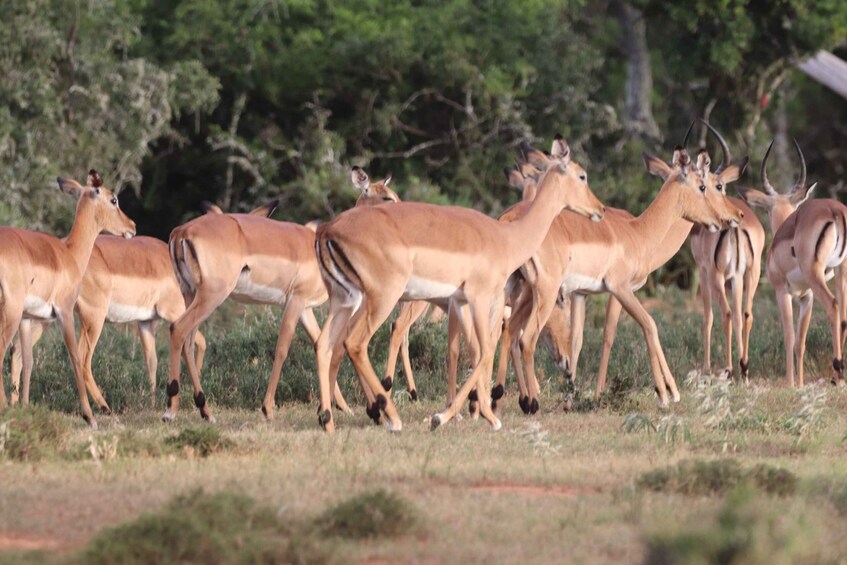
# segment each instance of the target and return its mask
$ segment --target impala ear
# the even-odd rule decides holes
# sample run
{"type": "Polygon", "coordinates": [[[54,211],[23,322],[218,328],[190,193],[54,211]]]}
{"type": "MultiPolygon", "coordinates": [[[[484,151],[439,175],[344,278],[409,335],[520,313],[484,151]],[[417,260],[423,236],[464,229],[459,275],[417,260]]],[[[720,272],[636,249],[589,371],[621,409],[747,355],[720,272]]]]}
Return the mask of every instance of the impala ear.
{"type": "Polygon", "coordinates": [[[351,173],[351,179],[354,187],[361,191],[367,190],[370,185],[369,178],[367,174],[363,169],[358,166],[353,166],[351,173]]]}
{"type": "Polygon", "coordinates": [[[274,199],[256,208],[249,212],[249,215],[253,216],[264,217],[268,218],[273,214],[277,207],[279,203],[279,199],[274,199]]]}
{"type": "Polygon", "coordinates": [[[720,181],[725,185],[738,180],[743,173],[749,161],[749,157],[744,157],[741,161],[728,165],[719,175],[720,181]]]}
{"type": "Polygon", "coordinates": [[[556,134],[550,150],[552,158],[559,160],[566,164],[570,161],[571,152],[569,147],[561,134],[556,134]]]}
{"type": "Polygon", "coordinates": [[[739,195],[744,201],[752,206],[768,210],[773,206],[774,201],[774,197],[768,195],[758,190],[751,188],[738,187],[737,191],[739,195]]]}
{"type": "Polygon", "coordinates": [[[681,146],[677,146],[674,151],[671,163],[673,168],[681,170],[683,173],[687,173],[687,168],[691,161],[691,159],[686,149],[681,146]]]}
{"type": "Polygon", "coordinates": [[[527,163],[535,167],[541,171],[545,171],[550,165],[550,158],[541,151],[529,145],[529,144],[525,142],[521,144],[520,149],[527,163]]]}
{"type": "Polygon", "coordinates": [[[217,205],[211,202],[205,200],[201,202],[200,207],[201,211],[205,214],[223,214],[222,209],[217,205]]]}
{"type": "Polygon", "coordinates": [[[789,201],[794,205],[798,207],[807,201],[811,197],[812,193],[816,187],[818,183],[814,183],[814,184],[807,188],[803,186],[799,187],[790,193],[789,197],[789,201]]]}
{"type": "Polygon", "coordinates": [[[519,171],[512,169],[508,167],[505,167],[504,170],[509,185],[520,190],[523,188],[524,180],[525,180],[523,176],[519,171]]]}
{"type": "Polygon", "coordinates": [[[647,170],[651,175],[657,176],[665,180],[669,177],[672,172],[672,168],[662,159],[654,155],[645,152],[643,155],[644,162],[647,170]]]}
{"type": "Polygon", "coordinates": [[[65,179],[58,176],[56,180],[59,187],[65,194],[69,194],[75,198],[79,198],[84,193],[86,188],[76,181],[72,179],[65,179]]]}
{"type": "Polygon", "coordinates": [[[707,150],[704,148],[699,151],[697,157],[696,169],[699,171],[702,177],[703,176],[710,172],[711,160],[707,150]]]}
{"type": "Polygon", "coordinates": [[[389,173],[387,177],[383,180],[383,184],[386,186],[388,186],[392,179],[392,175],[389,173]]]}
{"type": "Polygon", "coordinates": [[[103,181],[99,174],[96,170],[92,169],[88,172],[87,182],[87,186],[91,187],[98,188],[103,186],[103,181]]]}

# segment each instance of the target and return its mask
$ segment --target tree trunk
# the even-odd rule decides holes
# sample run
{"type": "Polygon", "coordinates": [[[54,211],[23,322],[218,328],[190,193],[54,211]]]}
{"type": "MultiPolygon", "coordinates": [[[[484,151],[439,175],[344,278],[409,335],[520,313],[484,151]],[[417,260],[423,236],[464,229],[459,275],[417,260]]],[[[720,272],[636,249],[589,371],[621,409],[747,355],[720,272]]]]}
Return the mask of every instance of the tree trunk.
{"type": "Polygon", "coordinates": [[[655,139],[662,139],[653,115],[650,102],[653,86],[649,49],[647,44],[645,19],[642,12],[627,2],[616,0],[611,4],[622,29],[621,47],[627,59],[627,74],[625,92],[624,123],[629,134],[655,139]]]}

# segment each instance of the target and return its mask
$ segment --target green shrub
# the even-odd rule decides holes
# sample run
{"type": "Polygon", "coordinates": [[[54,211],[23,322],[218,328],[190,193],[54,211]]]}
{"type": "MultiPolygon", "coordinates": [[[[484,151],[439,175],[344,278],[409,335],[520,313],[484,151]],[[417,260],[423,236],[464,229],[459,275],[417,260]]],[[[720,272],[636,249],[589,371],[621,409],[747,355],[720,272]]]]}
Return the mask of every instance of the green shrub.
{"type": "Polygon", "coordinates": [[[14,407],[0,413],[0,457],[21,461],[33,461],[41,459],[50,453],[54,452],[63,445],[67,437],[67,423],[57,414],[46,408],[32,405],[25,407],[14,407]]]}
{"type": "Polygon", "coordinates": [[[382,489],[355,496],[325,510],[318,518],[316,524],[319,530],[330,535],[354,539],[400,536],[411,532],[419,522],[416,511],[406,500],[395,494],[382,489]]]}
{"type": "Polygon", "coordinates": [[[77,556],[80,563],[98,564],[169,563],[233,563],[237,562],[272,563],[285,561],[288,532],[271,509],[259,505],[248,496],[227,492],[205,494],[201,489],[175,498],[160,511],[145,514],[130,522],[103,531],[77,556]]]}
{"type": "Polygon", "coordinates": [[[668,491],[688,495],[706,495],[723,494],[744,483],[750,483],[770,494],[784,496],[795,493],[797,484],[797,477],[789,471],[765,464],[761,464],[747,470],[743,469],[737,461],[730,459],[708,461],[694,460],[683,461],[676,465],[654,470],[643,474],[636,482],[640,488],[656,491],[668,491]]]}
{"type": "Polygon", "coordinates": [[[198,455],[202,457],[206,457],[212,454],[232,448],[235,444],[232,440],[224,436],[216,426],[205,425],[191,427],[185,428],[176,435],[170,437],[165,440],[167,445],[180,449],[191,449],[198,455]]]}

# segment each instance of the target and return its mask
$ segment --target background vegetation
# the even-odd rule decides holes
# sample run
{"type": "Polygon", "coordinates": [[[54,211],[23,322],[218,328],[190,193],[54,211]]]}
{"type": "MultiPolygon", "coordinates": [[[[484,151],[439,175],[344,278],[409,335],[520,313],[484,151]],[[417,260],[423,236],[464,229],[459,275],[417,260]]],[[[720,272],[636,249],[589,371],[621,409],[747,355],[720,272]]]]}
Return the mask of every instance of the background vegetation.
{"type": "MultiPolygon", "coordinates": [[[[545,145],[556,131],[564,133],[589,171],[593,188],[606,202],[640,212],[656,191],[656,183],[644,174],[639,155],[644,149],[668,154],[694,116],[707,116],[726,133],[738,155],[749,153],[756,163],[773,134],[779,139],[773,171],[791,172],[789,137],[796,136],[807,153],[812,178],[837,193],[845,160],[845,101],[795,70],[796,62],[824,47],[843,54],[847,32],[847,5],[837,0],[742,0],[662,2],[650,0],[470,0],[381,2],[372,0],[85,0],[11,0],[0,9],[0,222],[61,232],[68,228],[73,206],[52,189],[57,174],[81,176],[90,167],[101,169],[111,186],[128,189],[121,202],[143,232],[165,238],[172,227],[195,215],[201,199],[213,200],[230,210],[245,210],[272,196],[284,199],[276,217],[301,222],[331,216],[354,202],[346,172],[353,163],[367,167],[375,177],[393,172],[399,192],[406,199],[457,203],[495,214],[517,198],[504,184],[500,170],[511,162],[514,148],[523,139],[545,145]]],[[[688,262],[673,263],[663,278],[688,284],[688,262]]]]}

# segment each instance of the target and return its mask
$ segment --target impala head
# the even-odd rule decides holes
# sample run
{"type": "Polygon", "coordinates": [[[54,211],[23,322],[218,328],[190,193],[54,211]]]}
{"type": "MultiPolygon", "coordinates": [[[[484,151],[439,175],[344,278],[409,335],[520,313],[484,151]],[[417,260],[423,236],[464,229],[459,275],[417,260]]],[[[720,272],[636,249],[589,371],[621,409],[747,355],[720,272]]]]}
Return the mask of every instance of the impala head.
{"type": "Polygon", "coordinates": [[[522,199],[525,201],[533,200],[537,192],[537,176],[540,172],[529,164],[520,164],[515,168],[505,167],[504,170],[509,185],[522,192],[522,199]],[[528,170],[531,174],[523,174],[524,169],[528,170]]]}
{"type": "Polygon", "coordinates": [[[351,172],[351,179],[355,188],[361,192],[355,206],[377,205],[392,202],[400,202],[399,196],[387,186],[391,180],[390,175],[381,181],[371,183],[367,173],[360,167],[354,166],[351,172]]]}
{"type": "Polygon", "coordinates": [[[520,148],[527,162],[543,173],[537,183],[539,193],[543,190],[554,190],[563,209],[568,209],[590,218],[594,221],[600,221],[605,213],[605,207],[592,192],[588,184],[586,171],[578,164],[572,161],[570,149],[561,135],[556,135],[549,155],[524,143],[520,148]]]}
{"type": "MultiPolygon", "coordinates": [[[[676,147],[670,164],[653,155],[645,153],[644,158],[648,172],[665,180],[662,190],[672,190],[677,199],[677,204],[683,219],[703,225],[713,232],[719,231],[725,224],[738,225],[743,218],[743,212],[736,207],[726,198],[725,185],[738,179],[746,163],[746,159],[740,164],[729,164],[728,147],[724,154],[724,160],[715,172],[711,172],[711,159],[705,148],[698,153],[696,161],[693,162],[684,145],[676,147]]],[[[686,143],[691,130],[691,126],[685,138],[686,143]]]]}
{"type": "Polygon", "coordinates": [[[772,140],[763,159],[761,166],[761,176],[764,192],[750,188],[739,188],[739,192],[742,198],[751,205],[767,210],[773,233],[777,231],[784,221],[801,205],[809,199],[817,183],[807,187],[806,180],[806,165],[804,157],[799,145],[794,138],[795,147],[800,161],[800,177],[789,192],[784,194],[778,193],[769,180],[766,170],[766,166],[774,141],[772,140]]]}
{"type": "Polygon", "coordinates": [[[93,207],[94,222],[99,231],[103,231],[128,238],[134,236],[136,232],[136,224],[124,214],[120,209],[117,196],[110,190],[103,185],[103,180],[94,168],[89,172],[85,186],[72,179],[57,178],[57,183],[62,191],[78,199],[78,210],[84,207],[93,207]]]}

